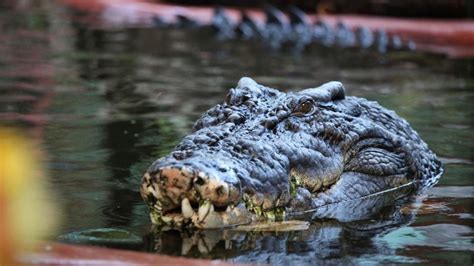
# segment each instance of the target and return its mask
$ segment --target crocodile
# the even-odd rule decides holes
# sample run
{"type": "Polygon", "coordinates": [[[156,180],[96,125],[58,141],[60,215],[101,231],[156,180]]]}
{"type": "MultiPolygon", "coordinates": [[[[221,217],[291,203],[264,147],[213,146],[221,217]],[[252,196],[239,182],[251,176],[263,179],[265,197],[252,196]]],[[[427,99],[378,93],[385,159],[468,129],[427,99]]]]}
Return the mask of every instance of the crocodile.
{"type": "Polygon", "coordinates": [[[306,213],[315,213],[317,218],[323,218],[333,215],[343,219],[360,206],[365,210],[371,207],[357,203],[339,208],[337,204],[351,202],[404,188],[402,194],[382,203],[387,206],[397,198],[420,191],[435,184],[443,172],[441,163],[407,121],[376,103],[362,98],[345,95],[345,89],[341,82],[332,81],[317,87],[287,93],[261,85],[250,78],[242,77],[236,87],[229,90],[224,102],[215,106],[203,114],[193,125],[192,133],[184,137],[169,155],[155,161],[142,177],[140,190],[142,197],[150,208],[150,216],[153,223],[162,226],[198,228],[219,228],[266,221],[277,221],[297,218],[306,213]]]}
{"type": "Polygon", "coordinates": [[[240,11],[240,18],[234,19],[221,7],[216,7],[210,23],[201,23],[190,15],[178,14],[175,20],[166,20],[159,16],[153,17],[154,25],[160,27],[169,26],[193,28],[210,26],[216,33],[219,40],[226,40],[238,38],[247,39],[258,39],[274,50],[278,50],[287,47],[296,52],[300,52],[313,43],[329,47],[372,49],[382,53],[392,50],[416,50],[416,43],[410,39],[404,41],[399,35],[390,35],[381,28],[374,31],[367,27],[359,26],[353,29],[340,20],[333,26],[322,20],[317,20],[313,23],[312,19],[303,11],[295,6],[289,6],[285,12],[271,5],[267,5],[263,8],[265,17],[263,24],[244,11],[240,11]]]}
{"type": "Polygon", "coordinates": [[[307,47],[321,46],[340,47],[350,50],[358,47],[365,51],[377,50],[383,52],[401,49],[440,54],[455,58],[469,58],[474,56],[474,21],[463,18],[470,17],[463,1],[458,1],[425,5],[420,0],[416,6],[410,1],[402,4],[397,1],[361,1],[369,4],[344,5],[347,0],[334,2],[334,8],[326,9],[328,1],[318,1],[322,6],[316,10],[313,5],[306,1],[288,1],[284,4],[280,1],[270,1],[281,9],[270,7],[265,10],[255,1],[236,7],[241,1],[232,1],[231,6],[224,6],[230,1],[199,1],[200,5],[196,6],[196,1],[174,1],[156,0],[152,1],[132,0],[111,1],[107,0],[84,0],[80,1],[60,0],[61,2],[88,16],[79,22],[93,23],[103,29],[150,27],[197,27],[201,36],[210,26],[217,31],[218,39],[232,39],[226,42],[234,42],[234,38],[250,38],[263,40],[265,46],[294,50],[297,53],[307,47]],[[448,15],[451,19],[430,19],[418,17],[422,13],[429,14],[428,17],[444,17],[448,15]],[[396,14],[402,16],[401,9],[407,11],[404,16],[416,16],[412,18],[386,17],[396,14]],[[297,7],[291,7],[289,2],[297,7]],[[215,4],[222,6],[217,8],[215,4]],[[306,12],[298,9],[303,8],[306,12]]]}

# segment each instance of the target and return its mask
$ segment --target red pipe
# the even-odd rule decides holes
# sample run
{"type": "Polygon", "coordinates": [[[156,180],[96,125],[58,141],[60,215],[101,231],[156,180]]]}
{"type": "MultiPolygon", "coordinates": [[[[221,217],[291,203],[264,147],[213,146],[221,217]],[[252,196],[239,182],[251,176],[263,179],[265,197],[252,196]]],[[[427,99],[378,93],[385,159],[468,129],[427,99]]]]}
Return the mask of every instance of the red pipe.
{"type": "MultiPolygon", "coordinates": [[[[469,19],[414,19],[351,15],[313,15],[308,16],[313,21],[319,19],[333,25],[340,21],[352,28],[364,26],[372,30],[382,29],[391,35],[399,35],[403,41],[411,40],[415,42],[417,50],[444,54],[450,57],[474,57],[474,21],[469,19]]],[[[79,10],[95,14],[100,21],[102,26],[111,27],[152,26],[153,22],[152,18],[156,16],[167,22],[175,22],[177,15],[185,16],[202,24],[211,24],[214,7],[201,7],[181,6],[141,0],[58,0],[79,10]]],[[[225,8],[226,13],[234,22],[239,20],[241,10],[245,10],[257,23],[264,23],[265,17],[264,12],[254,9],[225,8]]]]}
{"type": "Polygon", "coordinates": [[[152,254],[147,253],[121,250],[97,247],[72,245],[55,243],[47,243],[40,246],[37,251],[20,255],[17,261],[23,265],[39,265],[39,266],[54,265],[121,265],[125,266],[130,265],[170,265],[196,266],[210,266],[208,265],[224,266],[235,265],[226,262],[215,260],[190,259],[186,258],[152,254]]]}

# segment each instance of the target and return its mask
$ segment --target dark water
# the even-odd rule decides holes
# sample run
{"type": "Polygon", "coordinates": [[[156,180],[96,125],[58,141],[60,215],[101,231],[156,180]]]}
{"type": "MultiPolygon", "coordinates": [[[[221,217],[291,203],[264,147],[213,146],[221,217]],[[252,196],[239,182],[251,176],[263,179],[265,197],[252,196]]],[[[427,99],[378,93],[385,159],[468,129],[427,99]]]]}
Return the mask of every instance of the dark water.
{"type": "Polygon", "coordinates": [[[76,15],[62,6],[45,1],[27,9],[0,8],[0,124],[20,126],[40,143],[50,177],[49,182],[62,209],[63,223],[57,237],[63,241],[82,241],[67,234],[85,230],[90,243],[142,251],[207,258],[220,258],[235,262],[281,263],[298,265],[320,262],[353,264],[372,263],[451,263],[471,265],[473,260],[474,147],[473,120],[474,83],[472,64],[467,60],[451,60],[441,57],[416,53],[396,52],[386,55],[369,52],[313,47],[302,55],[295,55],[287,51],[275,53],[258,44],[241,41],[217,42],[210,32],[202,30],[172,30],[154,29],[104,30],[77,23],[76,15]],[[315,221],[307,231],[270,233],[240,233],[229,231],[207,231],[195,233],[170,231],[159,235],[151,233],[147,210],[139,197],[139,183],[142,173],[153,160],[167,153],[180,138],[189,132],[193,121],[205,110],[223,99],[228,89],[234,86],[241,76],[251,76],[260,83],[284,90],[313,87],[329,80],[341,80],[350,94],[375,100],[407,119],[429,145],[443,160],[446,171],[439,184],[424,195],[385,209],[371,219],[357,222],[315,221]],[[110,241],[105,240],[97,236],[107,236],[110,241]]]}

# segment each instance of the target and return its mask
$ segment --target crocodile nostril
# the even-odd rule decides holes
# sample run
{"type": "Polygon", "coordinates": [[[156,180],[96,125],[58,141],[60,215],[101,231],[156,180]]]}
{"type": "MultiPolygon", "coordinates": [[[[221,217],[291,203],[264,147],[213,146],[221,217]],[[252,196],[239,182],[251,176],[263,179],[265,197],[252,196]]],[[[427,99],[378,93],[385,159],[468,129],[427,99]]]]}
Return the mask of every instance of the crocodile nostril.
{"type": "Polygon", "coordinates": [[[167,183],[168,181],[168,177],[165,175],[162,174],[158,176],[159,180],[163,183],[167,183]]]}
{"type": "Polygon", "coordinates": [[[205,180],[203,178],[199,177],[198,176],[194,182],[196,185],[201,186],[205,184],[205,180]]]}
{"type": "Polygon", "coordinates": [[[215,193],[219,196],[225,195],[224,194],[225,190],[223,186],[218,186],[215,191],[217,192],[215,193]]]}

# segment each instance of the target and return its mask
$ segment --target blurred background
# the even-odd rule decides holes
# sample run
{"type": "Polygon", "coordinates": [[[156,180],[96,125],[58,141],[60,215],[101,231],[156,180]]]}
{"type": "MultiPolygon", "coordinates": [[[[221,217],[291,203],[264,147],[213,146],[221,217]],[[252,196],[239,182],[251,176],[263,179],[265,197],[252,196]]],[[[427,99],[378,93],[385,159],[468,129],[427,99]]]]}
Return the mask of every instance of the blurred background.
{"type": "MultiPolygon", "coordinates": [[[[369,49],[352,49],[314,44],[298,54],[289,49],[271,50],[259,41],[242,39],[218,40],[213,32],[206,28],[156,27],[150,24],[110,26],[98,19],[98,6],[83,6],[90,1],[0,1],[0,127],[19,131],[28,145],[26,156],[38,161],[45,185],[49,190],[46,202],[54,202],[60,226],[54,231],[38,238],[71,243],[84,243],[133,250],[205,258],[220,258],[235,262],[282,263],[299,262],[308,264],[315,261],[338,262],[408,263],[415,262],[472,264],[473,245],[474,161],[473,109],[474,81],[472,57],[451,58],[445,55],[403,49],[382,53],[369,49]],[[267,233],[258,239],[260,246],[241,252],[224,248],[224,241],[215,241],[215,252],[195,248],[187,253],[182,252],[183,238],[178,232],[163,236],[150,236],[150,224],[147,210],[139,195],[140,178],[150,163],[169,152],[182,136],[190,132],[192,124],[202,112],[223,100],[227,92],[243,76],[250,76],[260,83],[286,91],[316,86],[330,80],[338,80],[344,83],[349,94],[375,100],[407,119],[445,164],[446,172],[437,186],[409,207],[413,218],[402,226],[389,232],[344,236],[344,225],[327,225],[316,228],[328,242],[312,242],[304,238],[291,239],[291,235],[267,233]],[[101,237],[80,238],[80,233],[89,230],[101,237]]],[[[471,20],[472,1],[356,1],[274,1],[275,6],[284,7],[290,3],[299,5],[304,10],[321,14],[356,14],[398,17],[471,20]]],[[[214,4],[235,4],[234,1],[214,1],[198,3],[201,7],[214,4]]],[[[240,5],[258,7],[253,1],[239,1],[240,5]]],[[[1,146],[2,158],[7,158],[7,146],[1,146]]],[[[26,158],[17,161],[21,168],[27,167],[26,158]]],[[[3,173],[2,182],[16,177],[3,173]]],[[[118,17],[125,14],[118,12],[106,14],[118,17]]],[[[27,208],[42,209],[26,203],[27,208]]],[[[192,1],[176,1],[180,4],[188,4],[192,1]]],[[[24,195],[24,190],[18,190],[17,195],[24,195]]],[[[33,176],[23,176],[29,181],[33,176]]]]}
{"type": "Polygon", "coordinates": [[[241,0],[237,1],[227,0],[169,0],[164,2],[199,6],[214,5],[232,6],[243,7],[260,7],[267,4],[273,5],[279,8],[284,8],[290,5],[296,6],[308,12],[326,13],[333,14],[368,14],[382,16],[405,17],[420,17],[443,18],[472,18],[473,13],[473,2],[464,0],[400,0],[396,1],[392,0],[361,0],[357,1],[343,0],[274,0],[270,1],[266,0],[241,0]]]}

